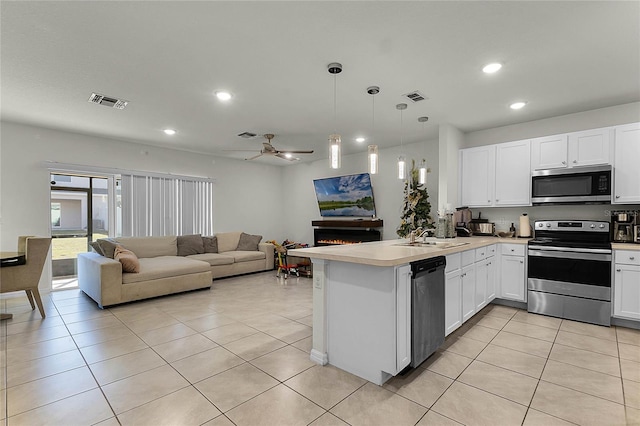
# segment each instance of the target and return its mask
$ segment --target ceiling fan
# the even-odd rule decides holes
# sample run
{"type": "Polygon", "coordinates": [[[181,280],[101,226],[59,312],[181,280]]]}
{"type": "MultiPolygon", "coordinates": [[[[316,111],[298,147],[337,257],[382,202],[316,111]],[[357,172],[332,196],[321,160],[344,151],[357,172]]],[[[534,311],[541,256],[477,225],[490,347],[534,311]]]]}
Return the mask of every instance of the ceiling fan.
{"type": "MultiPolygon", "coordinates": [[[[244,159],[247,160],[253,160],[260,157],[264,155],[274,156],[282,159],[290,161],[295,161],[300,159],[292,156],[295,154],[311,154],[315,151],[311,150],[278,150],[271,144],[271,140],[276,136],[273,134],[265,134],[263,135],[267,140],[267,142],[263,142],[263,147],[260,151],[260,153],[252,157],[244,159]]],[[[237,149],[232,151],[238,151],[237,149]]]]}

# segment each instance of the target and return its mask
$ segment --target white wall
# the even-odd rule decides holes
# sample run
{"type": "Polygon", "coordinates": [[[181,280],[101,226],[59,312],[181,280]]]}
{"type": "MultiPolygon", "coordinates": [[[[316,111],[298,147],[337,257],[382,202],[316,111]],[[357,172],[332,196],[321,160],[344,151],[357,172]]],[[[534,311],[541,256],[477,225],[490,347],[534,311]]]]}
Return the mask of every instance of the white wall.
{"type": "MultiPolygon", "coordinates": [[[[313,229],[310,221],[321,219],[313,185],[314,179],[368,172],[367,152],[342,157],[342,168],[338,170],[330,170],[328,160],[324,160],[285,167],[283,173],[283,186],[280,192],[284,212],[282,217],[286,238],[299,242],[313,244],[313,229]]],[[[399,225],[403,198],[404,183],[396,178],[396,168],[397,158],[401,153],[400,146],[387,149],[379,149],[379,173],[371,177],[377,216],[384,221],[383,239],[397,239],[396,229],[399,225]]],[[[410,164],[411,159],[416,160],[416,167],[424,157],[431,171],[428,175],[427,188],[432,206],[432,217],[436,215],[438,195],[438,140],[431,140],[427,142],[404,145],[402,151],[410,164]]]]}
{"type": "MultiPolygon", "coordinates": [[[[472,147],[514,141],[543,136],[617,125],[635,122],[640,122],[640,102],[626,104],[572,114],[468,133],[464,135],[464,147],[472,147]]],[[[544,206],[509,208],[472,208],[476,218],[478,212],[482,212],[482,217],[496,223],[496,229],[507,231],[512,222],[518,227],[518,217],[526,211],[531,218],[532,225],[534,220],[559,219],[610,220],[610,211],[627,209],[640,210],[640,205],[621,206],[609,205],[597,205],[569,206],[544,206]]]]}
{"type": "MultiPolygon", "coordinates": [[[[282,240],[285,236],[282,218],[282,168],[267,165],[155,147],[133,143],[12,123],[2,122],[0,153],[0,248],[7,251],[16,250],[18,235],[50,235],[50,182],[48,169],[43,165],[43,161],[51,161],[100,167],[167,173],[190,176],[210,177],[216,180],[214,192],[214,228],[216,232],[240,230],[250,233],[263,235],[265,240],[271,239],[282,240]]],[[[50,272],[46,271],[40,286],[49,288],[50,272]]]]}

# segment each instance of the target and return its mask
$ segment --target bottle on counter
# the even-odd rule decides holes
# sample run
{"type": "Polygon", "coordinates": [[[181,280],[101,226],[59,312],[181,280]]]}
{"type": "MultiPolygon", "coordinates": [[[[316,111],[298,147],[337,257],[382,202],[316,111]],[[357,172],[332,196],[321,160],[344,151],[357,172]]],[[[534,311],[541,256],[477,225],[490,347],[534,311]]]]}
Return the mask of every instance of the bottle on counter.
{"type": "Polygon", "coordinates": [[[509,233],[510,232],[512,233],[512,237],[515,237],[516,235],[516,229],[514,225],[514,223],[512,223],[509,229],[509,233]]]}
{"type": "Polygon", "coordinates": [[[453,216],[453,212],[449,211],[446,214],[446,222],[445,220],[446,225],[445,238],[455,238],[456,234],[455,233],[455,226],[453,216]]]}
{"type": "Polygon", "coordinates": [[[446,238],[446,227],[447,229],[446,222],[446,217],[439,215],[438,220],[436,226],[436,238],[446,238]]]}

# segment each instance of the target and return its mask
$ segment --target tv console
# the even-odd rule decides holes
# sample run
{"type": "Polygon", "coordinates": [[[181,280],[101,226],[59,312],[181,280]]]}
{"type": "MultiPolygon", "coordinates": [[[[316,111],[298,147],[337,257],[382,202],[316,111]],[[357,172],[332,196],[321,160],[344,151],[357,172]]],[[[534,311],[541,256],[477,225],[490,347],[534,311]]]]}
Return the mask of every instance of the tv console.
{"type": "Polygon", "coordinates": [[[315,220],[311,222],[314,227],[314,246],[336,245],[343,244],[354,244],[363,242],[380,241],[382,240],[381,230],[377,229],[383,227],[383,221],[379,219],[357,219],[353,220],[315,220]]]}

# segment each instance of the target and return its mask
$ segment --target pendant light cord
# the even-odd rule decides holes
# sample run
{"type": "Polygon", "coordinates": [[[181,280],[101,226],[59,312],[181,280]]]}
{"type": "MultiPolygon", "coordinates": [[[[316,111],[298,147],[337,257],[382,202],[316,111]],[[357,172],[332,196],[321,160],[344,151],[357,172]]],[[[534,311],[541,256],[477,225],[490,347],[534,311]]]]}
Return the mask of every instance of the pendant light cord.
{"type": "Polygon", "coordinates": [[[336,74],[334,74],[334,133],[337,133],[337,83],[336,74]]]}

